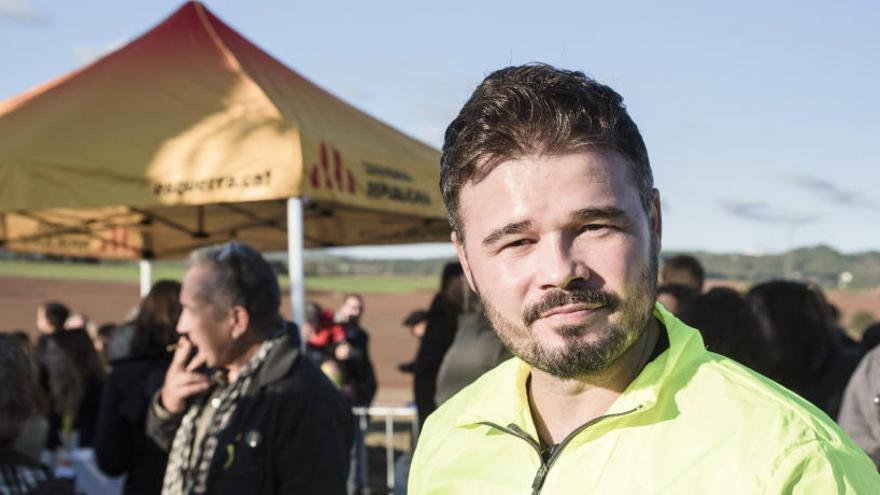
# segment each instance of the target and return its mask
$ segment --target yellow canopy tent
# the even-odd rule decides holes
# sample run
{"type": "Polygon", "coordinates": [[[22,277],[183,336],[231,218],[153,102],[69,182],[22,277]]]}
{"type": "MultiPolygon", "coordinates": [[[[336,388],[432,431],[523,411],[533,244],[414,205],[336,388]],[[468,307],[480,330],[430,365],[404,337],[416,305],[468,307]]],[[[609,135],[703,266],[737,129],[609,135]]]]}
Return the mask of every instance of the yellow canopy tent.
{"type": "Polygon", "coordinates": [[[448,227],[438,188],[438,152],[353,108],[292,71],[231,29],[198,2],[188,2],[155,28],[120,49],[83,68],[0,104],[0,246],[10,250],[122,259],[180,258],[195,247],[240,238],[263,250],[289,249],[295,318],[301,320],[302,283],[301,252],[303,247],[439,241],[448,239],[448,227]]]}

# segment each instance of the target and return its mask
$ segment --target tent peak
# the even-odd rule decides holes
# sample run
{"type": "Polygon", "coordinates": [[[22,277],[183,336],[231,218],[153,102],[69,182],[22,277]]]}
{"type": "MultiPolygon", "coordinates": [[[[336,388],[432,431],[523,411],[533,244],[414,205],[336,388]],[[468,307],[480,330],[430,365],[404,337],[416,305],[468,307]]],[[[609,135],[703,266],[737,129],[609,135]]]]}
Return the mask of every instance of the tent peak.
{"type": "Polygon", "coordinates": [[[183,2],[179,8],[175,12],[175,14],[180,12],[184,10],[191,10],[197,8],[205,8],[204,3],[198,0],[188,0],[183,2]]]}

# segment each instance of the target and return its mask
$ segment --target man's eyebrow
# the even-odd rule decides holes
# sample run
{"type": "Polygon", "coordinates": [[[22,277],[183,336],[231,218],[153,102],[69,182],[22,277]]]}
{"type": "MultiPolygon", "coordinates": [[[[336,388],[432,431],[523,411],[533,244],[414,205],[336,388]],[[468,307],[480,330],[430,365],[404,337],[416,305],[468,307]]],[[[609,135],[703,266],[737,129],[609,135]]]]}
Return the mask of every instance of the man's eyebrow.
{"type": "Polygon", "coordinates": [[[532,223],[526,220],[521,222],[511,223],[493,231],[483,239],[481,244],[484,246],[489,246],[493,244],[503,237],[509,235],[520,233],[531,227],[532,223]]]}
{"type": "Polygon", "coordinates": [[[605,208],[586,208],[578,210],[572,213],[571,218],[575,221],[598,220],[602,219],[611,220],[616,220],[627,219],[628,215],[624,210],[613,207],[609,207],[605,208]]]}

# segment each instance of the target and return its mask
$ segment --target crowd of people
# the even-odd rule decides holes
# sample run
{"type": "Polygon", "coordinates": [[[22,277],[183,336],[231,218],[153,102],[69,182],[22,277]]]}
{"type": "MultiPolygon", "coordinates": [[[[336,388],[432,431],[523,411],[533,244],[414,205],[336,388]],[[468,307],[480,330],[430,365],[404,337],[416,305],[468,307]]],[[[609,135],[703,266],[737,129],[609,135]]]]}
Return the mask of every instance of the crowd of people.
{"type": "MultiPolygon", "coordinates": [[[[9,332],[0,339],[5,383],[16,385],[8,390],[4,411],[14,425],[6,425],[4,460],[32,474],[17,476],[22,487],[43,486],[66,489],[40,461],[46,452],[62,454],[71,447],[94,447],[98,467],[109,476],[126,475],[125,494],[161,494],[171,444],[162,446],[147,434],[147,413],[166,379],[180,335],[181,283],[165,280],[157,282],[124,324],[95,327],[88,319],[54,300],[39,306],[34,324],[40,335],[32,344],[26,331],[9,332]]],[[[696,257],[680,255],[665,259],[657,292],[657,301],[691,327],[699,329],[707,350],[733,359],[789,388],[841,423],[880,466],[880,424],[876,423],[877,371],[880,353],[869,353],[874,344],[849,339],[837,320],[839,314],[816,285],[784,280],[760,283],[743,292],[717,285],[705,291],[703,269],[696,257]],[[853,375],[862,361],[861,373],[853,375]]],[[[402,323],[420,343],[413,361],[400,364],[400,371],[413,374],[413,395],[420,425],[440,405],[488,371],[512,356],[493,330],[477,295],[469,289],[460,263],[449,263],[441,273],[440,289],[428,309],[410,312],[402,323]]],[[[301,332],[306,356],[326,377],[350,407],[369,407],[377,391],[377,380],[369,352],[369,333],[360,324],[366,306],[360,294],[344,294],[337,309],[323,307],[309,301],[301,332]]],[[[359,493],[364,487],[363,431],[353,422],[352,451],[348,453],[346,492],[359,493]]],[[[407,463],[397,485],[405,488],[407,463]]],[[[291,332],[292,324],[283,321],[282,327],[291,332]]]]}
{"type": "Polygon", "coordinates": [[[685,254],[668,259],[661,274],[662,285],[658,287],[658,300],[685,323],[699,330],[708,350],[732,358],[804,397],[834,419],[838,418],[844,393],[848,382],[866,351],[871,351],[848,336],[838,320],[840,313],[826,298],[818,285],[796,281],[776,280],[756,284],[742,293],[730,287],[717,286],[703,292],[704,270],[696,258],[685,254]]]}
{"type": "MultiPolygon", "coordinates": [[[[682,254],[660,261],[662,227],[660,201],[642,138],[617,92],[579,73],[533,64],[499,70],[485,78],[448,129],[441,164],[441,186],[459,262],[446,265],[430,307],[409,313],[402,323],[420,343],[413,359],[398,368],[413,375],[413,398],[421,433],[414,454],[399,459],[396,489],[413,493],[702,493],[880,493],[880,342],[880,326],[871,327],[857,344],[840,326],[840,313],[815,284],[786,280],[765,281],[746,289],[706,286],[704,269],[696,258],[682,254]]],[[[35,342],[23,331],[0,336],[0,493],[73,493],[73,486],[41,461],[63,467],[76,447],[94,448],[96,463],[108,476],[126,474],[125,494],[360,493],[365,489],[365,432],[352,411],[372,405],[378,385],[362,317],[367,308],[361,294],[344,294],[337,309],[308,302],[302,329],[281,317],[278,275],[262,255],[247,244],[232,242],[193,251],[183,281],[158,281],[124,324],[99,326],[54,300],[37,309],[35,342]]]]}
{"type": "Polygon", "coordinates": [[[236,492],[238,478],[265,475],[258,493],[341,493],[363,489],[363,480],[346,480],[345,474],[361,467],[349,465],[352,445],[358,434],[349,408],[370,405],[378,386],[368,352],[368,333],[359,325],[364,301],[358,294],[346,295],[338,311],[317,311],[326,320],[317,326],[303,325],[307,352],[300,354],[301,335],[295,325],[279,317],[280,293],[275,272],[260,254],[246,245],[235,243],[194,252],[184,283],[167,280],[156,282],[125,324],[96,327],[81,316],[71,324],[73,313],[62,302],[48,301],[37,309],[36,325],[39,335],[33,342],[25,331],[8,332],[0,340],[4,380],[17,386],[0,391],[2,458],[1,493],[74,493],[69,479],[55,477],[47,463],[63,473],[75,448],[93,449],[97,466],[108,476],[125,475],[125,494],[236,492]],[[213,467],[216,454],[241,443],[234,470],[225,462],[213,467]],[[282,460],[296,460],[305,470],[288,470],[282,460]],[[333,337],[321,342],[319,336],[329,332],[333,337]]]}

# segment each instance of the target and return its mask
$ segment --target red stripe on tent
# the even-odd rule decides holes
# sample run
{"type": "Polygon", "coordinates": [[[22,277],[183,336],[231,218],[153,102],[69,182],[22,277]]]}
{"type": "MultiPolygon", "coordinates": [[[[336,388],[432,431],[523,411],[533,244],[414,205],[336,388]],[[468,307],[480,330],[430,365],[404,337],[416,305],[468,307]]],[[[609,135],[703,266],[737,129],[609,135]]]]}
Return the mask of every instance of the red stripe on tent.
{"type": "Polygon", "coordinates": [[[310,174],[310,180],[312,188],[318,188],[320,185],[320,171],[319,166],[316,164],[314,164],[310,174]]]}
{"type": "Polygon", "coordinates": [[[324,175],[325,186],[329,189],[333,188],[330,175],[328,154],[326,146],[322,141],[321,148],[321,163],[324,175]]]}
{"type": "Polygon", "coordinates": [[[339,151],[335,148],[333,148],[334,166],[335,169],[334,172],[337,189],[342,190],[343,188],[342,163],[341,157],[339,151]]]}

